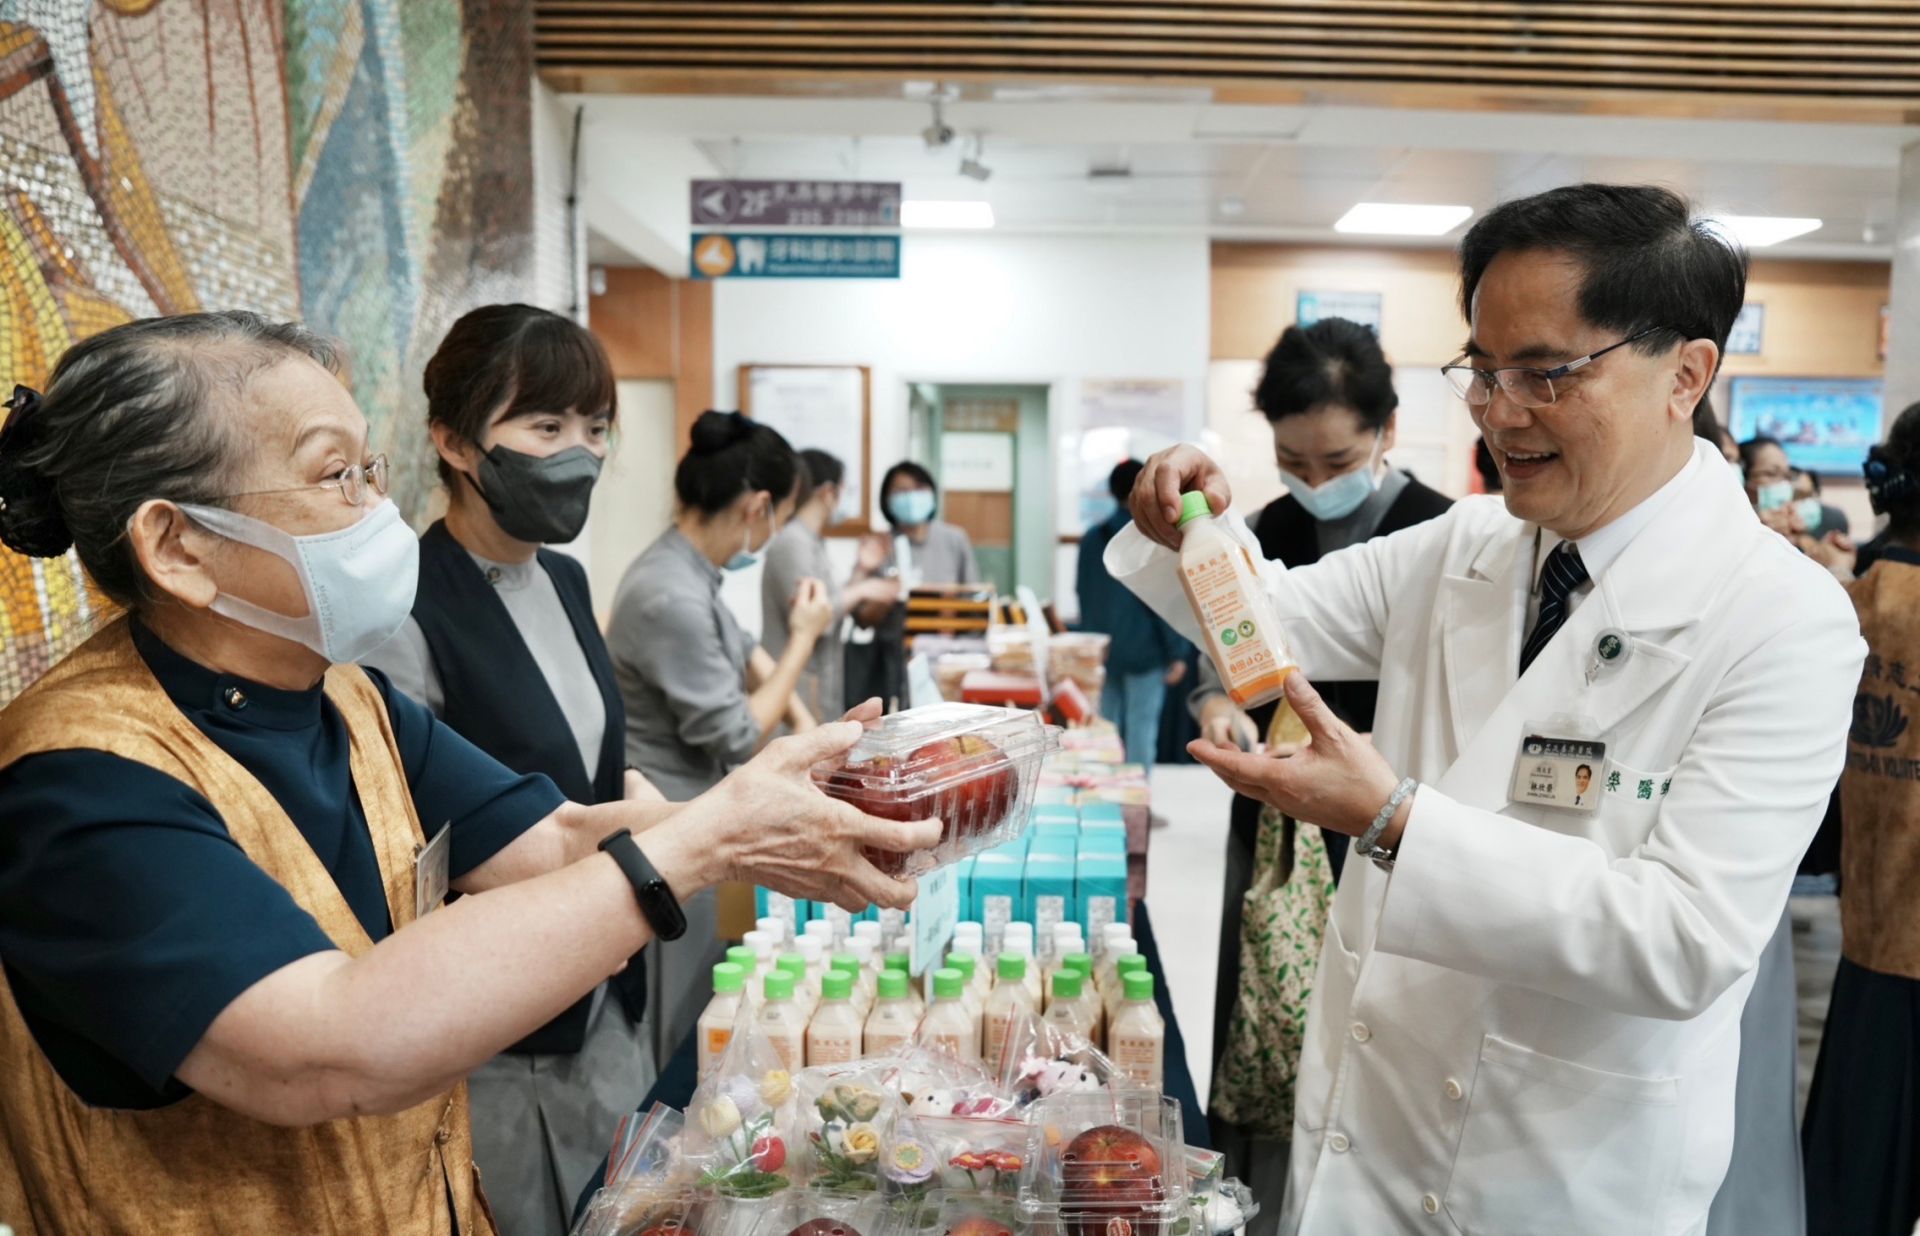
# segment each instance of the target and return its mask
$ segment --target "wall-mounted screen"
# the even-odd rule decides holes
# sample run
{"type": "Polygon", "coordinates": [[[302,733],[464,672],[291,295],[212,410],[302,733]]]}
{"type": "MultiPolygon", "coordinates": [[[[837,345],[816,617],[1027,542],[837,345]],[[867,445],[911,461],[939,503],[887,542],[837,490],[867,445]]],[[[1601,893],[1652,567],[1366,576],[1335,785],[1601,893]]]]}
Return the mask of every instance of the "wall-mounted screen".
{"type": "Polygon", "coordinates": [[[1883,409],[1883,382],[1878,379],[1845,379],[1738,377],[1732,381],[1728,428],[1738,441],[1762,434],[1780,440],[1793,466],[1822,474],[1857,474],[1870,445],[1880,440],[1883,409]]]}

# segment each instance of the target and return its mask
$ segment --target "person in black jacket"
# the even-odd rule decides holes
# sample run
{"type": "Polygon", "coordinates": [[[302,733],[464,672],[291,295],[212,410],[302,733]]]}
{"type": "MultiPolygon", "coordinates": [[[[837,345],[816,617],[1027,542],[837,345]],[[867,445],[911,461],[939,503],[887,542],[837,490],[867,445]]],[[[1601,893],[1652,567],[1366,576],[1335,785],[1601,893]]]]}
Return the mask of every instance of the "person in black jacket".
{"type": "MultiPolygon", "coordinates": [[[[585,804],[661,796],[625,762],[625,713],[580,561],[546,546],[569,543],[581,533],[617,412],[611,367],[597,339],[571,319],[528,305],[502,304],[477,308],[455,323],[424,371],[429,426],[449,495],[447,514],[421,538],[419,584],[409,623],[367,661],[472,743],[518,773],[544,773],[573,801],[585,804]]],[[[565,1236],[575,1191],[593,1169],[619,1119],[636,1108],[656,1070],[645,1032],[646,968],[637,956],[620,975],[472,1075],[474,1147],[503,1236],[565,1236]]]]}
{"type": "MultiPolygon", "coordinates": [[[[1266,556],[1294,569],[1317,562],[1326,554],[1433,519],[1448,509],[1452,500],[1389,465],[1387,458],[1395,442],[1397,399],[1390,367],[1372,330],[1351,321],[1326,317],[1309,326],[1288,326],[1266,359],[1253,404],[1272,424],[1276,461],[1288,493],[1262,509],[1249,523],[1266,556]]],[[[1239,984],[1242,904],[1251,882],[1261,805],[1236,794],[1231,807],[1215,1018],[1215,1060],[1224,1046],[1239,984]]],[[[1246,714],[1224,695],[1210,660],[1201,659],[1201,681],[1188,702],[1207,740],[1248,745],[1266,740],[1277,706],[1271,703],[1246,714]]],[[[1315,682],[1339,718],[1361,734],[1372,731],[1377,687],[1373,682],[1315,682]]],[[[1329,860],[1337,880],[1347,851],[1347,837],[1325,833],[1329,860]]],[[[1216,1120],[1213,1143],[1224,1151],[1240,1136],[1216,1120]]],[[[1261,1149],[1249,1146],[1244,1180],[1260,1175],[1261,1149]]]]}

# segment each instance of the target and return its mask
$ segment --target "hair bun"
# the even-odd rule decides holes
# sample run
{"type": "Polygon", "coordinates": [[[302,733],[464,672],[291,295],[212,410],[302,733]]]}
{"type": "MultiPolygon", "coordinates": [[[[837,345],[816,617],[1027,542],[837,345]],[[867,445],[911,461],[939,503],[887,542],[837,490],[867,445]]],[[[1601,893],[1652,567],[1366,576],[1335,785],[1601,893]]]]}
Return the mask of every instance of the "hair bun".
{"type": "Polygon", "coordinates": [[[691,431],[691,450],[693,454],[704,455],[719,452],[745,440],[752,431],[753,421],[740,412],[726,412],[708,410],[699,415],[691,431]]]}
{"type": "Polygon", "coordinates": [[[51,478],[25,464],[24,457],[31,445],[41,397],[29,388],[17,385],[12,398],[3,404],[11,410],[0,430],[0,542],[17,552],[32,557],[56,557],[66,552],[74,542],[61,512],[51,478]]]}

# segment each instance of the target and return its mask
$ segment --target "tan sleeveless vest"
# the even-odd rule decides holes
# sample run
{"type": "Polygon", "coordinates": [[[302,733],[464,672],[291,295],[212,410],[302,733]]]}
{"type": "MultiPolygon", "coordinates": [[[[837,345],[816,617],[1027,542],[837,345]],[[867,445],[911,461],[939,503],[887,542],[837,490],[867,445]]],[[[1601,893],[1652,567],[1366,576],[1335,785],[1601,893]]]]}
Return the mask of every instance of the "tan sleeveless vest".
{"type": "MultiPolygon", "coordinates": [[[[65,1086],[32,1037],[0,972],[0,1219],[22,1236],[178,1236],[281,1232],[431,1236],[493,1232],[473,1164],[465,1084],[407,1111],[290,1129],[252,1120],[199,1095],[154,1111],[91,1108],[65,1086]]],[[[334,881],[291,820],[258,781],[197,729],[173,704],[136,651],[125,619],[106,627],[0,712],[0,768],[37,753],[74,749],[102,750],[163,771],[207,797],[246,856],[279,882],[343,952],[356,957],[374,947],[334,881]]],[[[422,838],[380,692],[357,666],[330,669],[324,688],[349,730],[351,773],[370,828],[395,931],[415,919],[412,858],[422,838]]]]}
{"type": "Polygon", "coordinates": [[[1841,779],[1842,820],[1841,902],[1843,955],[1854,963],[1880,973],[1920,980],[1920,917],[1913,912],[1913,892],[1920,879],[1920,567],[1884,559],[1848,586],[1870,651],[1857,694],[1846,768],[1841,779]]]}

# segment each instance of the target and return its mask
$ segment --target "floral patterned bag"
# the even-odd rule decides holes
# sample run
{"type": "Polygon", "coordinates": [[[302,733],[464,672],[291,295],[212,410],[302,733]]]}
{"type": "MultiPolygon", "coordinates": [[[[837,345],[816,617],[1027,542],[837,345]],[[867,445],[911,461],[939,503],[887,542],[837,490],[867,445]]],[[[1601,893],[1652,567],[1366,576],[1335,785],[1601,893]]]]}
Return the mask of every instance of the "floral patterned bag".
{"type": "Polygon", "coordinates": [[[1212,1089],[1210,1112],[1263,1136],[1291,1137],[1296,1082],[1308,1010],[1334,887],[1333,875],[1320,828],[1293,820],[1272,806],[1262,807],[1253,862],[1253,881],[1243,900],[1239,987],[1212,1089]]]}

